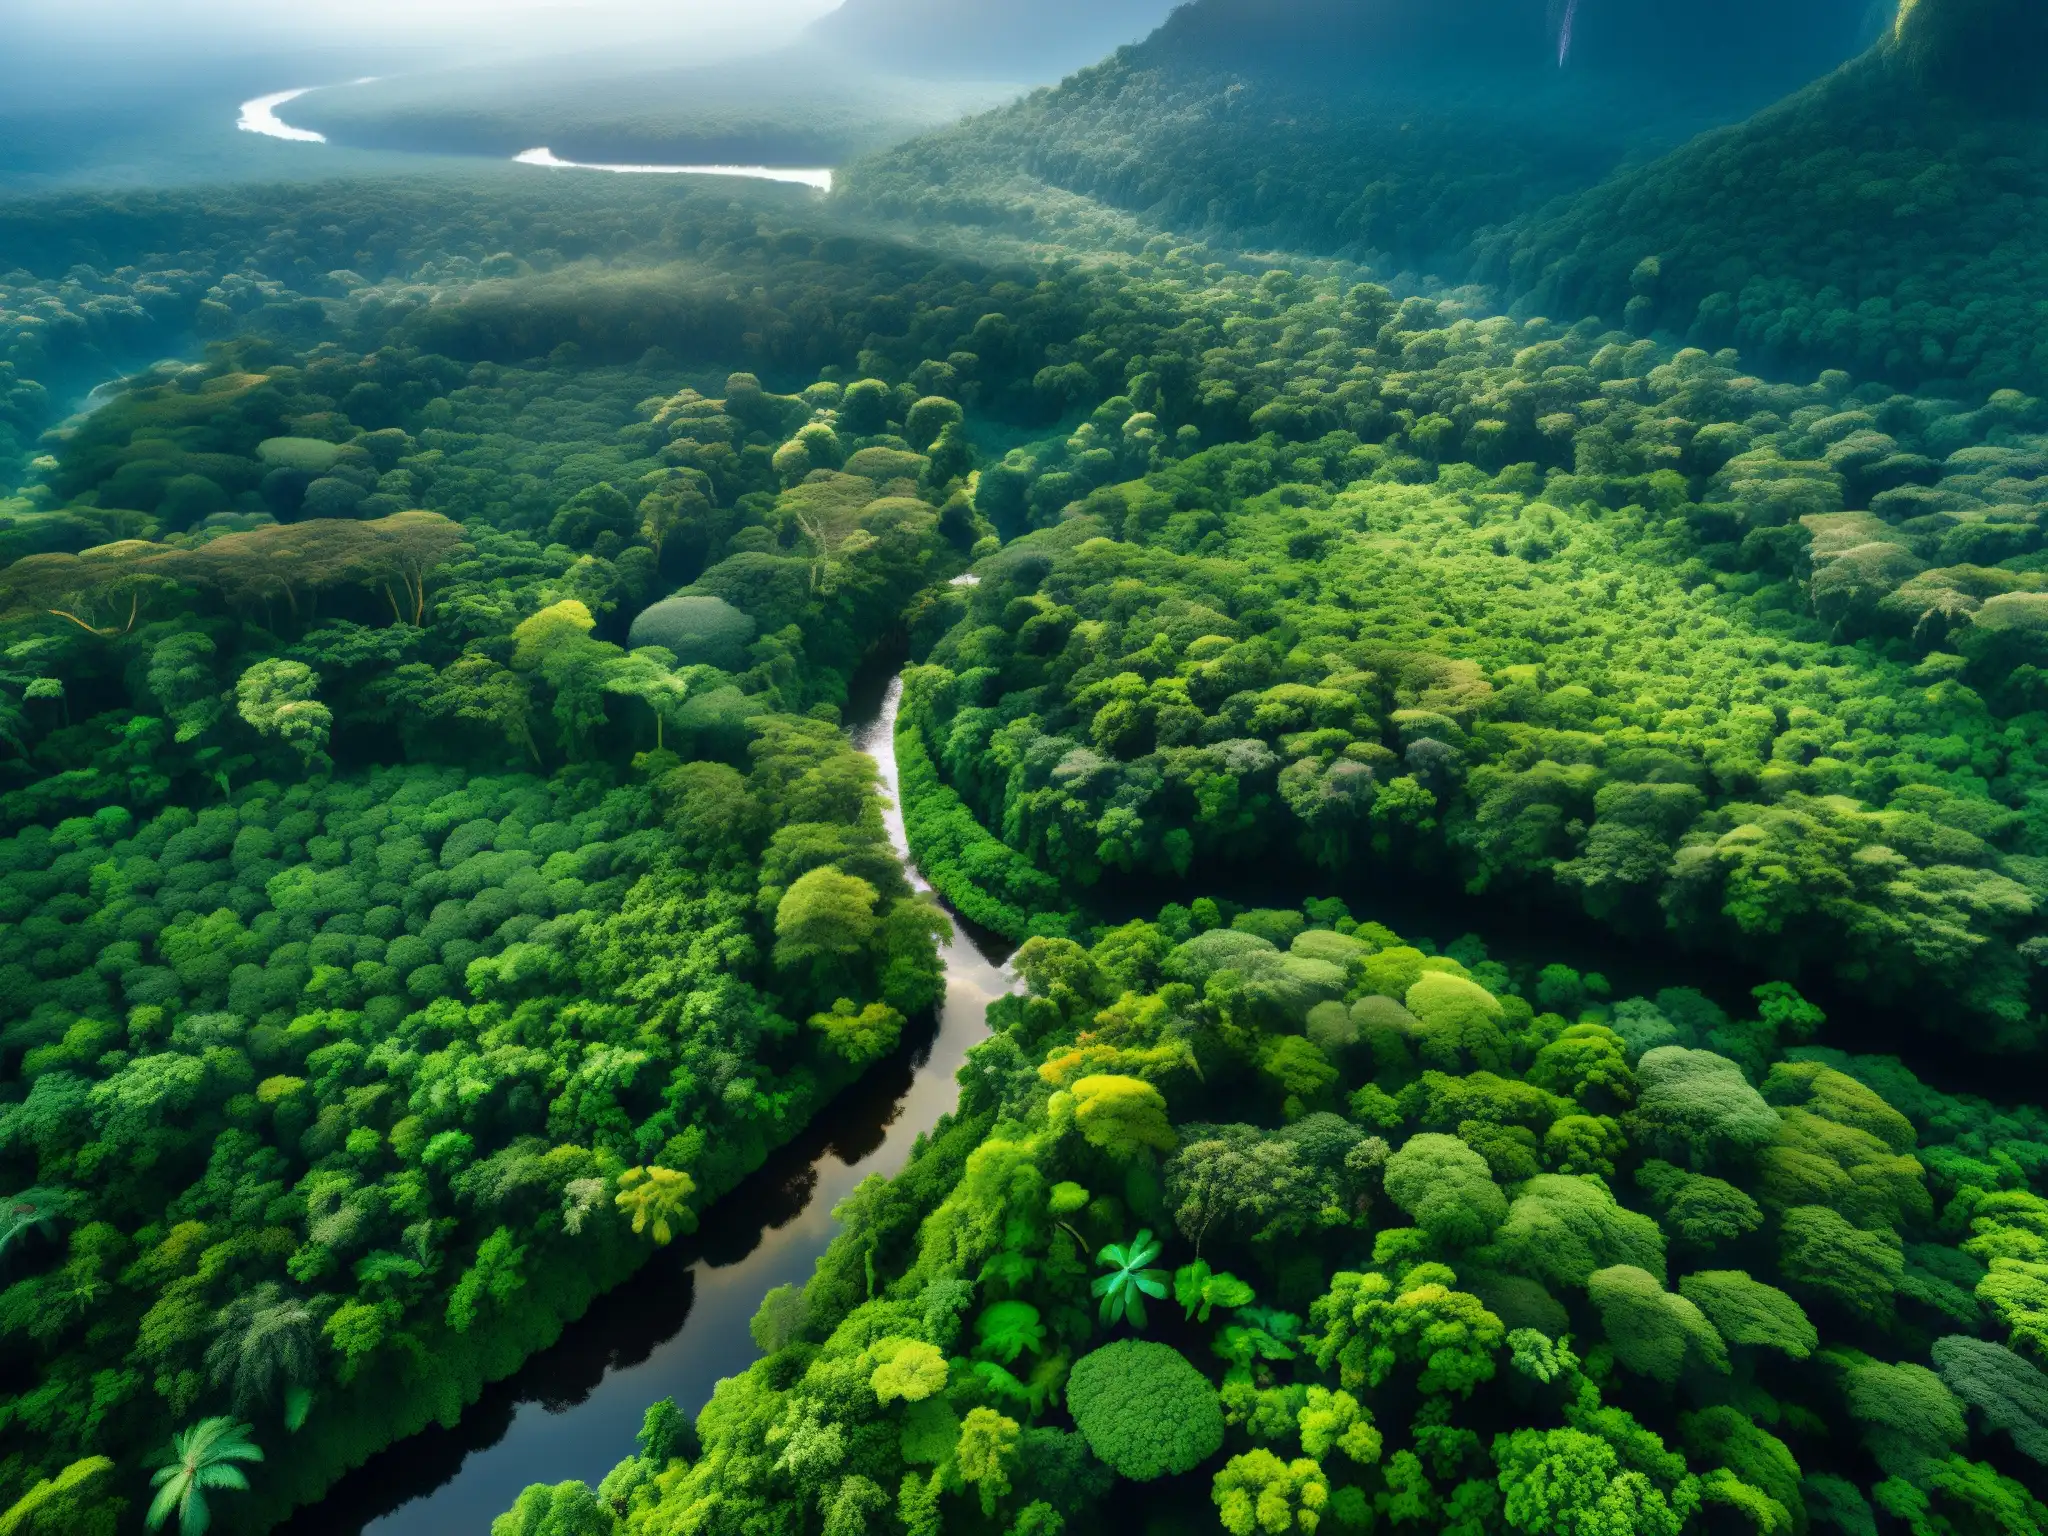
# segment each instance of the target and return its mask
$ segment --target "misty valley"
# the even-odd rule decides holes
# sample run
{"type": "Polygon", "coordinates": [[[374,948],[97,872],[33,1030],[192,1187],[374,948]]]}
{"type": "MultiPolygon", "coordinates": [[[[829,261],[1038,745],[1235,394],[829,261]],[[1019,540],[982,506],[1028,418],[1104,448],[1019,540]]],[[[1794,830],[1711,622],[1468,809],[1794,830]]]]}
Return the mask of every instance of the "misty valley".
{"type": "Polygon", "coordinates": [[[1180,1536],[2048,1536],[2048,10],[2036,0],[886,0],[301,7],[86,5],[23,22],[0,130],[0,1536],[1180,1536]]]}

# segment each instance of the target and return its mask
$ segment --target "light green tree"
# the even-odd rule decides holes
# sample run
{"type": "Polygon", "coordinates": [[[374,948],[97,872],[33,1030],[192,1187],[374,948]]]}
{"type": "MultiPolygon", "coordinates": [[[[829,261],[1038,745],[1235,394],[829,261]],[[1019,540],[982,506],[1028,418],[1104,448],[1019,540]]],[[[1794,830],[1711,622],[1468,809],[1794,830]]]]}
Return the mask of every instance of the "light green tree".
{"type": "Polygon", "coordinates": [[[1574,1427],[1548,1430],[1524,1429],[1496,1437],[1493,1449],[1506,1522],[1513,1530],[1536,1536],[1677,1536],[1700,1503],[1697,1481],[1687,1476],[1668,1496],[1644,1472],[1623,1469],[1614,1446],[1574,1427]]]}
{"type": "Polygon", "coordinates": [[[921,1402],[931,1397],[945,1386],[949,1369],[942,1351],[927,1342],[904,1338],[886,1338],[869,1347],[877,1363],[870,1377],[870,1385],[878,1401],[885,1405],[899,1399],[908,1402],[921,1402]]]}
{"type": "Polygon", "coordinates": [[[647,705],[656,722],[656,745],[659,750],[664,740],[665,725],[676,720],[689,696],[689,686],[664,660],[660,650],[647,646],[604,664],[602,689],[607,693],[637,698],[647,705]]]}
{"type": "Polygon", "coordinates": [[[883,1002],[873,1002],[861,1008],[850,999],[837,999],[831,1010],[813,1015],[808,1022],[810,1027],[821,1035],[830,1051],[855,1066],[863,1066],[884,1056],[897,1045],[904,1023],[903,1016],[883,1002]]]}
{"type": "Polygon", "coordinates": [[[1176,1144],[1164,1097],[1155,1086],[1134,1077],[1096,1074],[1076,1081],[1071,1090],[1075,1123],[1090,1143],[1122,1161],[1129,1161],[1147,1150],[1170,1153],[1176,1144]]]}
{"type": "Polygon", "coordinates": [[[315,697],[319,680],[311,668],[303,662],[274,658],[258,662],[244,671],[236,684],[235,695],[238,715],[261,735],[280,741],[301,757],[308,768],[323,756],[333,722],[331,711],[315,697]]]}
{"type": "Polygon", "coordinates": [[[1422,1264],[1409,1271],[1401,1289],[1379,1271],[1336,1273],[1331,1290],[1313,1304],[1309,1321],[1319,1331],[1310,1343],[1317,1364],[1322,1370],[1336,1369],[1346,1390],[1383,1384],[1403,1362],[1420,1367],[1419,1384],[1424,1392],[1465,1395],[1495,1374],[1494,1352],[1506,1341],[1505,1325],[1474,1296],[1450,1289],[1443,1279],[1452,1273],[1442,1265],[1422,1264]]]}
{"type": "Polygon", "coordinates": [[[144,682],[175,727],[175,739],[181,743],[196,740],[215,724],[224,709],[221,687],[211,668],[217,647],[207,635],[194,631],[181,631],[160,642],[150,651],[144,682]]]}
{"type": "Polygon", "coordinates": [[[976,1488],[984,1516],[993,1517],[997,1505],[1011,1490],[1010,1470],[1016,1463],[1021,1430],[1017,1421],[986,1407],[975,1407],[963,1419],[955,1453],[955,1463],[962,1480],[976,1488]]]}
{"type": "Polygon", "coordinates": [[[1426,1132],[1410,1138],[1385,1164],[1384,1183],[1389,1197],[1437,1241],[1456,1248],[1483,1242],[1508,1214],[1508,1202],[1497,1185],[1484,1158],[1456,1137],[1426,1132]]]}
{"type": "Polygon", "coordinates": [[[1330,1498],[1330,1487],[1318,1463],[1306,1457],[1286,1461],[1262,1447],[1233,1457],[1213,1478],[1212,1495],[1223,1527],[1234,1536],[1286,1536],[1292,1532],[1314,1533],[1330,1498]]]}
{"type": "Polygon", "coordinates": [[[1724,1342],[1697,1305],[1683,1296],[1667,1292],[1655,1275],[1631,1265],[1617,1265],[1595,1272],[1588,1280],[1588,1293],[1599,1313],[1616,1359],[1623,1367],[1667,1384],[1674,1383],[1689,1362],[1726,1374],[1730,1367],[1724,1342]]]}
{"type": "Polygon", "coordinates": [[[202,1536],[210,1527],[212,1519],[206,1496],[209,1491],[246,1491],[250,1484],[238,1463],[263,1461],[263,1451],[248,1438],[252,1426],[228,1417],[212,1417],[200,1421],[173,1436],[168,1461],[152,1475],[151,1484],[158,1490],[146,1515],[149,1530],[159,1530],[176,1515],[179,1536],[202,1536]]]}
{"type": "Polygon", "coordinates": [[[1371,1414],[1349,1392],[1310,1385],[1297,1419],[1303,1450],[1320,1462],[1333,1450],[1342,1452],[1350,1461],[1362,1466],[1377,1464],[1383,1451],[1383,1436],[1374,1425],[1371,1414]]]}
{"type": "Polygon", "coordinates": [[[688,1173],[659,1166],[636,1166],[621,1173],[615,1206],[631,1216],[634,1234],[647,1235],[658,1245],[666,1246],[674,1236],[695,1230],[696,1216],[688,1204],[697,1187],[688,1173]]]}
{"type": "Polygon", "coordinates": [[[1697,1306],[1728,1344],[1774,1348],[1795,1360],[1806,1360],[1818,1346],[1818,1332],[1796,1300],[1778,1288],[1756,1281],[1744,1271],[1701,1271],[1681,1279],[1679,1293],[1697,1306]]]}
{"type": "Polygon", "coordinates": [[[534,1484],[523,1490],[513,1507],[492,1521],[490,1536],[611,1536],[617,1529],[617,1521],[611,1508],[587,1485],[578,1481],[568,1481],[553,1486],[534,1484]]]}
{"type": "Polygon", "coordinates": [[[858,953],[867,946],[874,932],[877,891],[870,883],[825,865],[801,875],[786,889],[776,910],[774,960],[779,967],[827,963],[858,953]]]}
{"type": "Polygon", "coordinates": [[[0,1536],[116,1536],[128,1503],[116,1494],[117,1466],[109,1457],[97,1456],[73,1461],[52,1478],[40,1480],[0,1514],[0,1536]]]}

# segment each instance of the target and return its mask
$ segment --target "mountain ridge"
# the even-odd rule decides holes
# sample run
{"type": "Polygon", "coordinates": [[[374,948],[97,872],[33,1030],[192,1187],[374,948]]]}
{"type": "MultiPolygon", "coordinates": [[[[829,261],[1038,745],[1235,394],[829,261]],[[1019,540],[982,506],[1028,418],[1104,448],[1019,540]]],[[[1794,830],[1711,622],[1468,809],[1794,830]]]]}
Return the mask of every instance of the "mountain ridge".
{"type": "MultiPolygon", "coordinates": [[[[1474,236],[1589,188],[1623,166],[1652,160],[1706,129],[1742,118],[1853,51],[1863,0],[1808,0],[1785,13],[1789,46],[1761,72],[1710,71],[1683,86],[1711,28],[1689,16],[1674,40],[1650,48],[1633,14],[1604,0],[1579,0],[1556,17],[1536,0],[1457,0],[1427,8],[1392,0],[1343,5],[1337,0],[1197,0],[1176,10],[1156,32],[1043,93],[903,144],[852,169],[848,195],[875,210],[971,224],[1014,223],[1019,205],[1060,203],[1081,198],[1169,233],[1238,246],[1344,257],[1395,270],[1462,271],[1474,236]]],[[[1763,15],[1766,0],[1737,0],[1727,24],[1763,15]]]]}

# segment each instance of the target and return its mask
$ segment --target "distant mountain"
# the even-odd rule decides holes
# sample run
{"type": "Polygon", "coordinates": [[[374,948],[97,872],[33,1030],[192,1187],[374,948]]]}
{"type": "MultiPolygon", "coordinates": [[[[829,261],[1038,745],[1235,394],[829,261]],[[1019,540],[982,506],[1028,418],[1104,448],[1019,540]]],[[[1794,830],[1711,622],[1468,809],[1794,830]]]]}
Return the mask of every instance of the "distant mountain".
{"type": "Polygon", "coordinates": [[[896,71],[961,79],[986,79],[1021,82],[1054,80],[1152,32],[1167,16],[1176,0],[849,0],[813,24],[809,35],[820,44],[850,54],[862,62],[896,71]]]}
{"type": "Polygon", "coordinates": [[[953,129],[914,140],[853,170],[848,194],[882,212],[1015,227],[1018,207],[1040,206],[1048,228],[1098,205],[1156,228],[1242,247],[1293,249],[1441,272],[1460,265],[1475,234],[1593,185],[1623,164],[1647,162],[1705,129],[1739,119],[1854,54],[1869,0],[1718,0],[1712,5],[1643,0],[1193,0],[1149,37],[1057,87],[953,129]]]}
{"type": "Polygon", "coordinates": [[[1702,138],[1486,240],[1478,273],[1516,294],[1518,311],[1567,318],[1595,312],[1708,347],[1738,346],[1752,367],[1795,371],[1834,363],[1901,386],[1948,385],[1965,395],[2005,386],[2048,389],[2048,349],[2037,318],[2048,308],[2048,95],[2040,87],[2048,40],[2039,0],[1915,0],[1897,37],[1747,121],[1702,138]],[[2011,26],[1985,25],[2002,8],[2011,26]]]}
{"type": "Polygon", "coordinates": [[[1423,67],[1438,71],[1507,70],[1533,77],[1563,73],[1676,84],[1690,95],[1731,90],[1764,100],[1808,82],[1870,42],[1871,0],[1510,0],[1195,0],[1175,12],[1143,49],[1148,58],[1235,68],[1388,78],[1423,67]]]}

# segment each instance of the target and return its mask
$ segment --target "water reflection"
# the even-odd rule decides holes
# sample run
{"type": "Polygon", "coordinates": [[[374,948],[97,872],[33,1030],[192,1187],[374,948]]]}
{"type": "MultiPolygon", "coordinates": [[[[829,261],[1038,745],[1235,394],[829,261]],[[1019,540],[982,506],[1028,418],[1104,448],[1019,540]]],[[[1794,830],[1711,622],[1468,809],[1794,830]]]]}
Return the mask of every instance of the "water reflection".
{"type": "MultiPolygon", "coordinates": [[[[280,1529],[288,1536],[423,1536],[484,1531],[527,1484],[578,1478],[594,1483],[630,1452],[646,1405],[668,1395],[693,1415],[719,1379],[743,1371],[757,1356],[746,1327],[764,1294],[777,1285],[805,1281],[834,1232],[831,1209],[869,1173],[893,1174],[907,1161],[913,1141],[957,1102],[956,1074],[969,1048],[986,1034],[986,1005],[1013,987],[1000,941],[962,931],[956,920],[954,941],[945,950],[947,990],[939,1015],[711,1212],[697,1234],[657,1254],[632,1280],[596,1301],[588,1315],[506,1381],[489,1388],[453,1431],[432,1427],[376,1457],[280,1529]]],[[[894,679],[850,730],[856,745],[875,758],[889,800],[884,819],[914,885],[929,889],[909,862],[896,792],[893,730],[901,695],[901,679],[894,679]]]]}

